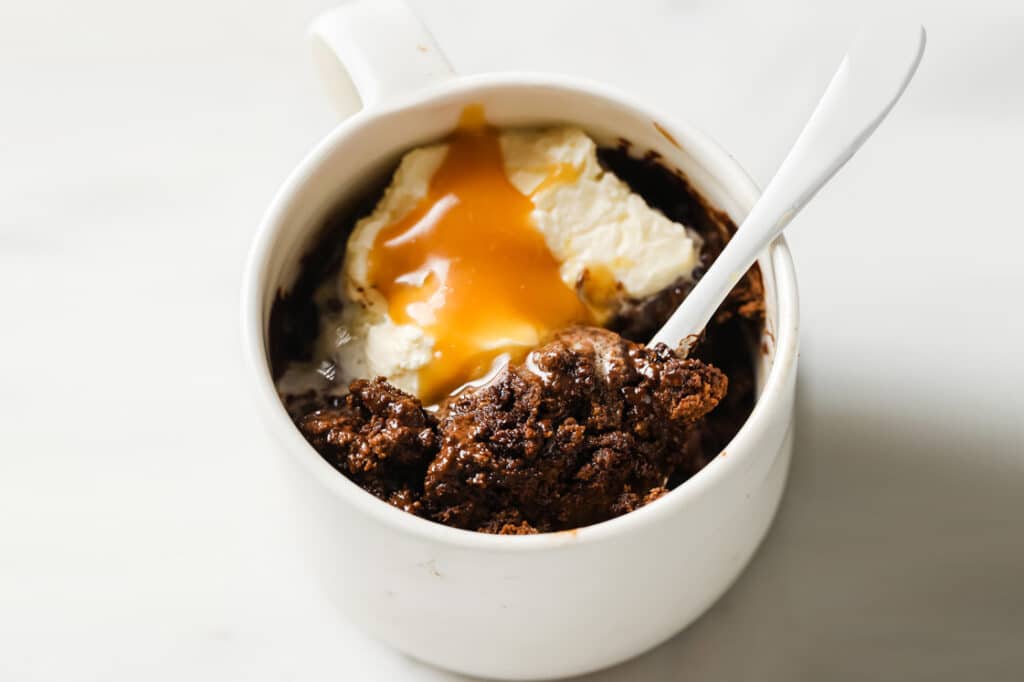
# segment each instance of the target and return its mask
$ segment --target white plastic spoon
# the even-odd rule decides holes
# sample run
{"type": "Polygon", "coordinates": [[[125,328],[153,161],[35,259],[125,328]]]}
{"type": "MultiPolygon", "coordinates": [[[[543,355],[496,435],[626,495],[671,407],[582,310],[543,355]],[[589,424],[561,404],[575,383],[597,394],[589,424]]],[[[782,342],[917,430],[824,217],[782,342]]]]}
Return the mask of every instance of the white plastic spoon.
{"type": "Polygon", "coordinates": [[[843,60],[808,122],[774,177],[726,247],[678,308],[649,344],[664,343],[672,348],[697,337],[710,320],[721,303],[765,248],[779,235],[792,219],[853,155],[870,136],[899,99],[920,63],[926,40],[925,30],[920,25],[893,24],[861,32],[843,60]]]}

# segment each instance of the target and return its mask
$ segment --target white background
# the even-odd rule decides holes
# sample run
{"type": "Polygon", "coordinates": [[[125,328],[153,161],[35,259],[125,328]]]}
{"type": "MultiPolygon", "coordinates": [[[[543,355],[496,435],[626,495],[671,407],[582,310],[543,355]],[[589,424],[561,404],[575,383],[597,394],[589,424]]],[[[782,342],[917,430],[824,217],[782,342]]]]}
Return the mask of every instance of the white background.
{"type": "MultiPolygon", "coordinates": [[[[242,389],[236,312],[241,269],[251,235],[278,183],[335,120],[314,79],[302,31],[326,2],[1,0],[0,9],[0,680],[448,680],[449,676],[401,657],[357,632],[329,607],[286,531],[289,510],[277,483],[274,457],[242,389]]],[[[769,538],[735,587],[697,624],[657,650],[594,680],[1018,680],[1024,678],[1024,326],[1024,219],[1024,4],[1020,0],[907,3],[731,0],[529,1],[418,0],[413,3],[460,72],[530,68],[581,74],[627,89],[701,127],[725,145],[762,183],[768,179],[813,106],[862,15],[879,10],[919,17],[929,30],[929,45],[918,79],[873,140],[790,228],[802,291],[803,328],[796,453],[788,492],[769,538]]]]}

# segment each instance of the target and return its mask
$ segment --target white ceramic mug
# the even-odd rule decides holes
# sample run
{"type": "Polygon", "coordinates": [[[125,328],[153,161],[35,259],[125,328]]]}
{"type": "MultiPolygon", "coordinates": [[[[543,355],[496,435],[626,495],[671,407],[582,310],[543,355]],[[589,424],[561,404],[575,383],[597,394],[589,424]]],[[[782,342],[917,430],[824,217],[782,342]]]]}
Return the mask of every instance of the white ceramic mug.
{"type": "Polygon", "coordinates": [[[289,288],[325,214],[357,199],[393,169],[404,150],[448,135],[467,104],[482,104],[489,121],[498,126],[575,124],[605,144],[627,138],[637,151],[656,150],[669,166],[679,168],[704,197],[739,223],[758,196],[755,185],[727,153],[689,125],[603,86],[565,76],[511,73],[456,77],[424,28],[398,0],[355,0],[319,18],[311,29],[318,60],[345,119],[299,165],[274,198],[257,235],[245,275],[242,331],[252,385],[261,413],[280,450],[284,474],[303,520],[298,529],[333,598],[346,616],[377,637],[416,658],[463,673],[496,678],[547,678],[579,674],[618,663],[657,645],[693,621],[722,594],[742,570],[768,529],[783,490],[791,452],[797,347],[797,294],[792,262],[784,240],[778,240],[760,259],[767,299],[766,329],[759,361],[759,398],[753,413],[725,451],[677,489],[635,512],[579,530],[530,536],[495,536],[451,528],[407,514],[374,497],[337,472],[305,441],[280,404],[268,366],[267,324],[275,293],[289,288]]]}

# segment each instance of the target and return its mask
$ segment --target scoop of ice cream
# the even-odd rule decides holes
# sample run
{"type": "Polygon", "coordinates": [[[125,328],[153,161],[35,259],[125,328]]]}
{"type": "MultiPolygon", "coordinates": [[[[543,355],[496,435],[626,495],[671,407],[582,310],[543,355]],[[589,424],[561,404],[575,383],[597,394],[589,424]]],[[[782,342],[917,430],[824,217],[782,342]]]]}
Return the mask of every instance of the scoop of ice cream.
{"type": "Polygon", "coordinates": [[[499,135],[507,172],[513,184],[524,194],[530,196],[535,208],[532,214],[534,225],[544,236],[549,248],[560,263],[562,280],[569,286],[591,288],[584,292],[599,307],[613,308],[624,297],[639,299],[653,295],[683,277],[688,279],[700,257],[700,239],[695,233],[650,207],[620,179],[599,164],[595,141],[575,127],[541,130],[506,130],[499,135]]]}
{"type": "Polygon", "coordinates": [[[614,174],[601,168],[594,141],[576,128],[495,131],[499,182],[482,185],[480,169],[451,167],[480,161],[460,147],[459,139],[413,150],[405,155],[375,211],[358,222],[349,239],[338,286],[343,310],[327,327],[323,348],[334,355],[342,381],[383,375],[403,390],[425,398],[440,387],[448,390],[483,373],[502,352],[520,357],[564,324],[603,322],[627,301],[647,297],[682,279],[689,279],[700,257],[700,240],[692,231],[651,208],[614,174]],[[430,231],[461,209],[486,228],[443,245],[430,231]],[[381,259],[409,259],[409,243],[415,243],[421,258],[381,279],[381,259]],[[537,245],[526,243],[516,229],[538,235],[542,256],[536,257],[537,245]],[[509,215],[522,210],[526,220],[521,227],[508,228],[509,215]],[[493,211],[493,231],[489,227],[486,211],[493,211]],[[446,190],[437,191],[442,177],[446,190]]]}

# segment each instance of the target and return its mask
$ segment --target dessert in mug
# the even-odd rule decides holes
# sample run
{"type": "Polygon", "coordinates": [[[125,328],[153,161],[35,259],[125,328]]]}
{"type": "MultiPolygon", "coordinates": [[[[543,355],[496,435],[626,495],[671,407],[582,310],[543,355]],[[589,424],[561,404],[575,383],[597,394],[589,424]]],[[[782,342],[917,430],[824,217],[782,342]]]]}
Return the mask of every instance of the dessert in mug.
{"type": "Polygon", "coordinates": [[[753,340],[758,338],[764,307],[758,268],[745,275],[687,358],[665,347],[644,347],[719,252],[736,226],[699,198],[679,172],[662,167],[657,156],[633,157],[627,142],[601,149],[584,131],[571,127],[497,130],[486,125],[481,110],[470,107],[451,137],[405,153],[385,190],[365,210],[330,216],[290,292],[279,292],[270,319],[270,351],[279,394],[305,437],[334,467],[369,492],[406,511],[450,526],[493,533],[529,533],[564,530],[600,522],[652,501],[699,470],[732,438],[754,405],[753,340]]]}

